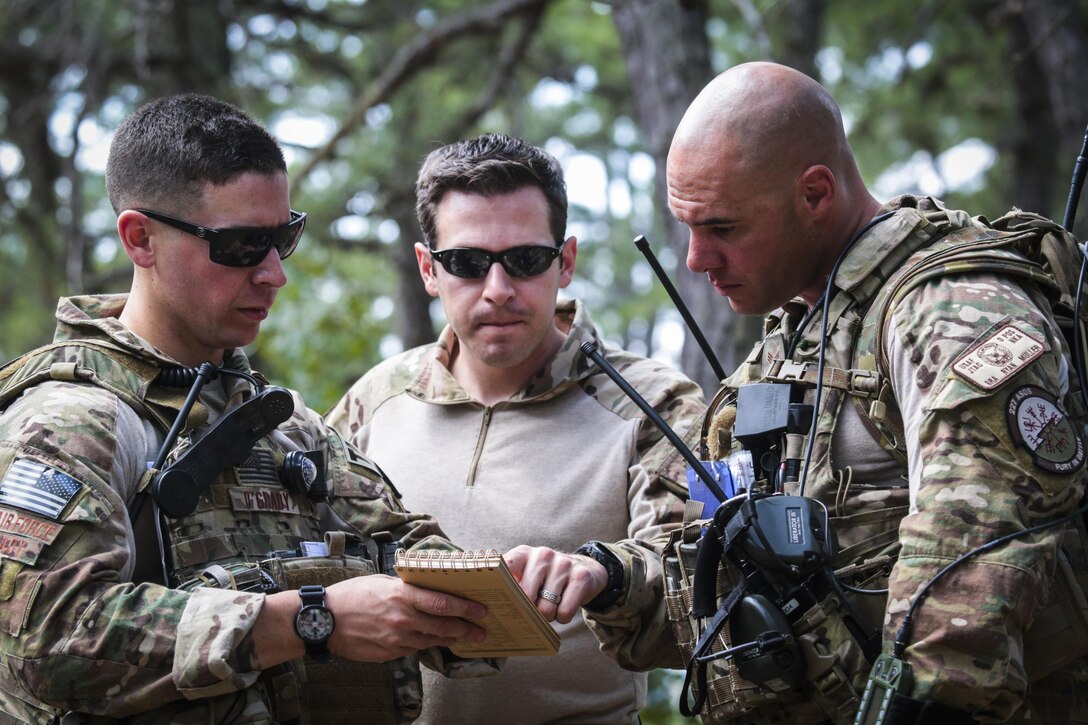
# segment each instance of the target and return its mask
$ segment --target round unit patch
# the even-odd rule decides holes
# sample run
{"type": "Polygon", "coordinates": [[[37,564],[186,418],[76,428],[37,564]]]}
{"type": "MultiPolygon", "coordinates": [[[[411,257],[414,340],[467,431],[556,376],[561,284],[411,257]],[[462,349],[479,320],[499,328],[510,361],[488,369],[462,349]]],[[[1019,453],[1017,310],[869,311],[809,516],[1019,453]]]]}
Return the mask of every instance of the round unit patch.
{"type": "Polygon", "coordinates": [[[1079,469],[1084,462],[1085,452],[1083,439],[1065,413],[1061,409],[1052,394],[1036,386],[1024,386],[1011,393],[1006,406],[1007,420],[1014,442],[1032,451],[1034,463],[1041,468],[1056,473],[1068,473],[1079,469]]]}

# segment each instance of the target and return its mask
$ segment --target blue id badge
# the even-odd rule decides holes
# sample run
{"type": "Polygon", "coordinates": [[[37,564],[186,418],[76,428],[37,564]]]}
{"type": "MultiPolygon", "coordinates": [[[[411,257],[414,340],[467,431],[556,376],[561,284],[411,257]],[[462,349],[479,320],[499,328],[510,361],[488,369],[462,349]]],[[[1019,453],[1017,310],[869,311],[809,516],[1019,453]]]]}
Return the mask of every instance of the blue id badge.
{"type": "MultiPolygon", "coordinates": [[[[702,461],[703,465],[728,499],[751,488],[755,480],[750,451],[742,450],[732,454],[724,460],[702,461]]],[[[699,518],[710,518],[721,503],[691,466],[687,466],[687,480],[690,499],[701,502],[705,505],[699,518]]]]}
{"type": "MultiPolygon", "coordinates": [[[[701,502],[705,505],[699,518],[710,518],[721,503],[694,469],[689,465],[687,469],[687,481],[689,493],[689,499],[701,502]]],[[[715,461],[700,461],[728,498],[735,496],[735,489],[728,461],[724,460],[715,461]]]]}

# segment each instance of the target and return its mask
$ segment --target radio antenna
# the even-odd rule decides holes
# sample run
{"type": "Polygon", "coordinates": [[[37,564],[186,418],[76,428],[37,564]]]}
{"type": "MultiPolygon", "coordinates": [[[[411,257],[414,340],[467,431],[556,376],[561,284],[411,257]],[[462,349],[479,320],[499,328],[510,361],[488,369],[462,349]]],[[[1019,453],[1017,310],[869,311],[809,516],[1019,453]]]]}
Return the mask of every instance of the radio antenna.
{"type": "Polygon", "coordinates": [[[630,384],[598,350],[592,341],[586,341],[580,348],[583,354],[589,358],[640,408],[676,449],[717,499],[720,503],[726,501],[727,496],[704,466],[679,436],[657,412],[630,384]]]}
{"type": "Polygon", "coordinates": [[[1086,127],[1085,135],[1082,147],[1075,164],[1068,198],[1062,225],[1071,234],[1082,188],[1088,171],[1088,127],[1086,127]]]}
{"type": "Polygon", "coordinates": [[[640,235],[634,239],[634,244],[644,256],[668,294],[674,305],[681,315],[709,363],[719,382],[726,378],[726,373],[708,343],[704,335],[653,252],[650,248],[645,236],[640,235]]]}
{"type": "MultiPolygon", "coordinates": [[[[1078,244],[1082,257],[1074,299],[1073,314],[1073,336],[1072,343],[1075,369],[1083,400],[1088,404],[1088,385],[1086,385],[1085,354],[1081,317],[1080,317],[1083,300],[1083,292],[1088,266],[1088,258],[1083,245],[1078,244]]],[[[1085,135],[1081,150],[1075,162],[1070,189],[1062,225],[1067,232],[1073,234],[1073,225],[1082,189],[1088,169],[1088,126],[1085,135]]]]}

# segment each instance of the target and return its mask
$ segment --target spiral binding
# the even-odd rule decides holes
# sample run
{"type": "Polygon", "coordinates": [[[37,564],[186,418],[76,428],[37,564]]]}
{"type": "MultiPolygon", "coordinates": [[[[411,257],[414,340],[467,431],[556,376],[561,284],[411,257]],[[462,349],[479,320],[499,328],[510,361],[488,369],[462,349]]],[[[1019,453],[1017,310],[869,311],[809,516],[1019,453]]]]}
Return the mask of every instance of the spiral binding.
{"type": "Polygon", "coordinates": [[[501,561],[501,554],[495,549],[484,549],[461,551],[429,550],[406,551],[402,549],[396,553],[396,566],[414,571],[432,570],[475,571],[495,568],[501,561]]]}

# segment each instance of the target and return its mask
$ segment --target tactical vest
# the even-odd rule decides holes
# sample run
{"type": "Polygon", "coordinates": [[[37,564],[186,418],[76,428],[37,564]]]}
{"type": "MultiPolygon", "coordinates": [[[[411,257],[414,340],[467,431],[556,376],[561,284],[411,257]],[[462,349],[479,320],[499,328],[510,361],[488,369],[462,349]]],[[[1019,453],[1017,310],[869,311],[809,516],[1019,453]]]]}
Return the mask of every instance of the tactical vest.
{"type": "MultiPolygon", "coordinates": [[[[376,574],[374,541],[367,541],[354,551],[349,548],[353,536],[322,530],[320,506],[303,494],[290,492],[279,483],[278,473],[290,448],[270,436],[260,439],[245,464],[225,469],[199,500],[195,512],[177,519],[162,516],[162,537],[171,570],[169,585],[187,589],[204,586],[267,592],[295,589],[305,584],[331,585],[346,578],[376,574]],[[305,541],[325,546],[326,551],[316,556],[299,555],[305,541]]],[[[422,692],[418,659],[412,656],[383,664],[356,663],[335,658],[326,664],[301,659],[264,672],[255,687],[207,699],[201,714],[195,702],[179,701],[129,720],[134,723],[187,722],[194,716],[204,721],[253,723],[272,722],[311,725],[348,722],[400,723],[413,721],[420,713],[422,692]]],[[[153,420],[165,433],[181,410],[187,391],[155,384],[160,368],[109,342],[72,341],[51,344],[25,355],[0,370],[0,410],[27,388],[48,380],[90,383],[109,390],[142,416],[153,420]]],[[[161,580],[156,542],[138,540],[137,551],[155,554],[137,563],[137,581],[141,571],[159,574],[151,580],[161,580]]],[[[208,423],[208,410],[197,402],[182,428],[181,441],[208,423]]],[[[329,445],[329,472],[368,463],[346,460],[346,453],[329,445]]],[[[149,470],[139,485],[142,496],[158,471],[149,470]]],[[[141,522],[153,519],[152,506],[142,506],[141,522]]],[[[184,442],[176,446],[167,463],[184,449],[184,442]]]]}
{"type": "MultiPolygon", "coordinates": [[[[885,588],[898,551],[898,527],[909,508],[909,491],[905,478],[900,486],[858,486],[848,469],[837,469],[831,458],[832,439],[844,404],[853,404],[876,441],[906,470],[906,454],[902,420],[890,386],[883,336],[890,314],[910,290],[940,274],[988,272],[1020,279],[1042,308],[1051,310],[1064,331],[1072,328],[1073,295],[1080,258],[1073,239],[1049,220],[1015,211],[992,224],[920,199],[916,232],[898,243],[866,278],[833,296],[828,309],[822,395],[814,417],[815,435],[804,495],[824,503],[839,543],[834,565],[837,578],[864,589],[885,588]]],[[[809,608],[793,625],[793,634],[805,659],[804,687],[780,692],[742,679],[732,659],[709,662],[701,715],[705,723],[853,723],[870,667],[857,641],[844,626],[842,604],[830,595],[809,608]]],[[[807,403],[812,403],[818,374],[821,322],[818,315],[808,323],[788,356],[790,343],[807,310],[793,302],[767,318],[764,338],[712,399],[703,425],[702,448],[710,459],[723,458],[739,447],[725,429],[736,415],[721,412],[735,403],[738,388],[752,383],[777,382],[803,386],[807,403]]],[[[1026,665],[1033,681],[1088,653],[1088,577],[1061,558],[1050,603],[1025,635],[1026,665]]],[[[692,587],[698,542],[706,522],[689,516],[686,525],[674,533],[663,556],[667,611],[686,661],[706,623],[692,618],[692,587]]],[[[865,627],[879,631],[883,621],[886,596],[849,596],[865,627]]],[[[717,577],[717,596],[720,603],[737,583],[740,575],[732,565],[721,565],[717,577]]],[[[1067,398],[1069,416],[1083,423],[1086,413],[1075,388],[1067,398]]],[[[1083,527],[1079,525],[1065,539],[1084,551],[1083,527]]],[[[735,646],[727,626],[712,651],[735,646]]]]}

